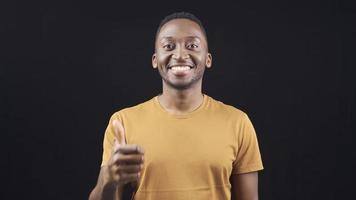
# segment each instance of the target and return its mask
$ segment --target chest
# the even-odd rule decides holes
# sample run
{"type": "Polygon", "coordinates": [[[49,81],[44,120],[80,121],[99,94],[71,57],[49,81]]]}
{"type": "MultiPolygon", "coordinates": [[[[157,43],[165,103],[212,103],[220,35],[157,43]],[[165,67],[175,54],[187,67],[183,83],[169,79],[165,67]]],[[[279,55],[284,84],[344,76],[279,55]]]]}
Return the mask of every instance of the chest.
{"type": "Polygon", "coordinates": [[[152,184],[152,177],[165,179],[168,177],[176,183],[184,185],[187,180],[192,181],[197,185],[210,182],[219,181],[213,179],[220,179],[228,177],[231,173],[232,167],[232,163],[235,158],[237,148],[234,130],[231,125],[222,121],[220,122],[207,121],[199,122],[180,120],[182,121],[173,121],[157,122],[151,121],[139,126],[134,126],[127,130],[128,140],[129,143],[138,144],[144,148],[145,152],[144,176],[146,180],[151,179],[152,184]]]}

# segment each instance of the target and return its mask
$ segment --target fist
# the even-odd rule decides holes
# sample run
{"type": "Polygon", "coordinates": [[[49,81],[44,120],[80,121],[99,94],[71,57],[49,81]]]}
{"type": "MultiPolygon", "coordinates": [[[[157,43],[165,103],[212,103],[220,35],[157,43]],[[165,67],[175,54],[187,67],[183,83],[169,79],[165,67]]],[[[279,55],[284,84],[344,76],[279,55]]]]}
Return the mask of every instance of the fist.
{"type": "Polygon", "coordinates": [[[136,144],[127,144],[125,140],[125,131],[123,126],[121,122],[117,120],[113,120],[113,124],[115,135],[115,140],[113,148],[112,156],[109,162],[108,168],[109,174],[109,182],[111,182],[118,186],[122,186],[127,183],[134,182],[138,182],[140,178],[143,167],[144,161],[144,152],[143,148],[136,144]]]}

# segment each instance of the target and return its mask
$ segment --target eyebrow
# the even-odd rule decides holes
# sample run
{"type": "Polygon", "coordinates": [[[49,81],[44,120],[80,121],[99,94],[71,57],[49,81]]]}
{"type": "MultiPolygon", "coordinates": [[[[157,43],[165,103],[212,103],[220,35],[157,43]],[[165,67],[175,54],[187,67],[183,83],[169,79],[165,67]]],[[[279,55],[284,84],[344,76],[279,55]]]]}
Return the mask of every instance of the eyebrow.
{"type": "MultiPolygon", "coordinates": [[[[200,43],[201,39],[197,36],[188,36],[183,38],[191,39],[195,39],[199,41],[200,43]]],[[[172,40],[175,38],[171,36],[165,36],[167,37],[163,37],[160,41],[162,42],[162,40],[172,40]]]]}

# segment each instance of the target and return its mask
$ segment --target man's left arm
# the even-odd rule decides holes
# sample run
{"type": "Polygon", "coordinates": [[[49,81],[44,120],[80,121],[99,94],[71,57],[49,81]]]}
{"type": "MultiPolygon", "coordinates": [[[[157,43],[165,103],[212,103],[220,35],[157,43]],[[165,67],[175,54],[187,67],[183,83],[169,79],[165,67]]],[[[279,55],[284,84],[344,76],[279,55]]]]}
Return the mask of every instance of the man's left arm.
{"type": "Polygon", "coordinates": [[[257,171],[255,172],[246,173],[238,174],[232,174],[230,180],[232,185],[231,192],[232,193],[231,200],[258,200],[258,173],[257,171]]]}

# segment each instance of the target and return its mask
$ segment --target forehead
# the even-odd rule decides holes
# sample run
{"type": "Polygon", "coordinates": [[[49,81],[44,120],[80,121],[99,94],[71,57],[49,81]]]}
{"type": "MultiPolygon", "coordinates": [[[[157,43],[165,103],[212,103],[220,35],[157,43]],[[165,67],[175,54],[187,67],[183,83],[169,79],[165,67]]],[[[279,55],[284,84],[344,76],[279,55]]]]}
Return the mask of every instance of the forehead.
{"type": "Polygon", "coordinates": [[[203,32],[199,25],[195,22],[188,19],[175,19],[168,22],[162,26],[158,35],[158,40],[160,40],[167,37],[175,38],[180,39],[178,38],[196,37],[202,40],[206,40],[203,32]]]}

